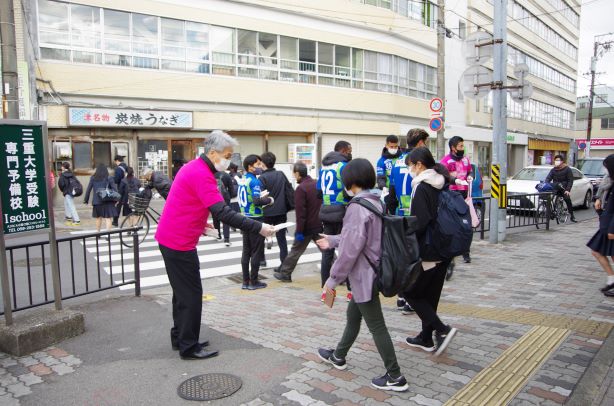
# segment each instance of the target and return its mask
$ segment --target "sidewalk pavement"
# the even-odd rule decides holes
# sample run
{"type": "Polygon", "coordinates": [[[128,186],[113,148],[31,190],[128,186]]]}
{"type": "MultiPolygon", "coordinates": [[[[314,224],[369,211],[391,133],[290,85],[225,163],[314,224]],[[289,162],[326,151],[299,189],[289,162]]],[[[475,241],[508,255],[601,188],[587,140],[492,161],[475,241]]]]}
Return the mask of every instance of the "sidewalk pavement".
{"type": "Polygon", "coordinates": [[[582,405],[613,405],[614,399],[612,359],[614,355],[614,299],[604,297],[599,291],[606,277],[584,244],[597,228],[595,220],[560,226],[556,232],[537,231],[510,235],[505,243],[495,246],[477,240],[472,249],[473,264],[458,264],[452,280],[446,283],[440,306],[441,319],[460,329],[446,352],[438,357],[406,346],[404,338],[417,334],[421,325],[416,315],[402,315],[395,307],[394,299],[383,299],[386,322],[394,342],[401,368],[411,385],[408,393],[386,393],[370,387],[371,379],[385,372],[371,336],[364,326],[347,359],[349,368],[342,372],[320,362],[315,354],[318,346],[334,346],[340,338],[345,321],[346,300],[338,300],[332,310],[320,303],[319,272],[315,263],[298,267],[290,285],[275,281],[267,270],[269,288],[257,291],[242,291],[235,277],[204,279],[202,338],[210,339],[212,348],[220,350],[220,357],[202,361],[183,361],[170,349],[171,289],[146,290],[141,298],[118,294],[105,300],[80,304],[68,301],[64,304],[85,312],[86,333],[49,349],[21,358],[0,355],[0,405],[186,405],[198,403],[180,399],[176,393],[179,383],[190,377],[211,372],[230,373],[241,377],[244,386],[231,397],[207,403],[213,405],[462,405],[552,405],[566,403],[582,405]]]}

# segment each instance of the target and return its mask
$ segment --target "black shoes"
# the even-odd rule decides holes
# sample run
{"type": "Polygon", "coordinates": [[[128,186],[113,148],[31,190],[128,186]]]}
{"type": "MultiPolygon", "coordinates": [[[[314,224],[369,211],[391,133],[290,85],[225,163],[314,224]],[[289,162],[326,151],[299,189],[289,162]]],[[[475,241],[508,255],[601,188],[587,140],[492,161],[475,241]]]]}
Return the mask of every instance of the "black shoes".
{"type": "Polygon", "coordinates": [[[614,290],[609,290],[604,292],[604,295],[608,297],[614,297],[614,290]]]}
{"type": "Polygon", "coordinates": [[[456,333],[457,329],[446,325],[446,332],[435,332],[435,340],[437,348],[435,355],[437,356],[441,354],[447,347],[456,333]]]}
{"type": "Polygon", "coordinates": [[[471,263],[471,258],[469,253],[465,253],[467,254],[463,254],[463,259],[465,263],[471,263]]]}
{"type": "Polygon", "coordinates": [[[181,355],[181,359],[186,360],[198,360],[205,359],[217,356],[220,353],[217,351],[207,351],[203,349],[198,350],[200,351],[196,351],[189,354],[183,355],[181,355]]]}
{"type": "Polygon", "coordinates": [[[402,314],[405,315],[409,315],[415,313],[415,311],[407,302],[402,309],[402,314]]]}
{"type": "Polygon", "coordinates": [[[249,283],[248,281],[244,281],[242,285],[242,290],[247,290],[249,287],[249,283]]]}
{"type": "Polygon", "coordinates": [[[404,376],[401,376],[397,378],[392,378],[388,373],[384,376],[372,379],[372,384],[375,388],[388,391],[402,392],[408,390],[409,386],[404,376]]]}
{"type": "Polygon", "coordinates": [[[412,347],[419,348],[427,352],[432,352],[436,350],[435,344],[432,339],[428,340],[424,339],[420,333],[417,337],[409,337],[405,340],[408,345],[412,347]]]}
{"type": "Polygon", "coordinates": [[[274,277],[278,280],[282,282],[292,282],[291,276],[283,274],[284,273],[279,272],[275,271],[277,272],[274,272],[274,277]]]}
{"type": "Polygon", "coordinates": [[[251,282],[247,288],[249,290],[256,290],[266,288],[268,285],[266,283],[258,281],[254,282],[251,282]]]}
{"type": "Polygon", "coordinates": [[[396,305],[398,310],[403,310],[405,306],[406,302],[405,299],[401,298],[397,298],[396,305]]]}
{"type": "MultiPolygon", "coordinates": [[[[210,341],[206,340],[200,343],[199,344],[201,348],[201,349],[207,347],[209,344],[209,342],[210,341]]],[[[179,346],[177,344],[173,343],[172,344],[172,348],[174,351],[178,351],[179,350],[179,346]]]]}
{"type": "Polygon", "coordinates": [[[610,283],[612,284],[608,284],[602,288],[600,290],[605,293],[606,292],[613,289],[614,287],[614,283],[610,283]]]}
{"type": "Polygon", "coordinates": [[[318,348],[318,355],[321,360],[332,365],[339,370],[345,370],[347,367],[346,359],[338,358],[334,355],[334,350],[332,349],[318,348]]]}
{"type": "Polygon", "coordinates": [[[266,260],[264,260],[260,262],[260,266],[261,268],[265,268],[267,265],[266,260]]]}
{"type": "Polygon", "coordinates": [[[575,217],[571,217],[570,220],[572,223],[577,223],[577,219],[575,217]]]}

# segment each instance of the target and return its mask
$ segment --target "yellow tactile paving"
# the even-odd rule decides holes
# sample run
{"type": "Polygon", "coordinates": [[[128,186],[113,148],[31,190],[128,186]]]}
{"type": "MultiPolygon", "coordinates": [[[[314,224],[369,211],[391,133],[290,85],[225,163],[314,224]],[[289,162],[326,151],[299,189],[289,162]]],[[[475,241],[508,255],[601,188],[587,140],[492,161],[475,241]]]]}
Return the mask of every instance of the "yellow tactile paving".
{"type": "MultiPolygon", "coordinates": [[[[487,308],[474,305],[441,302],[438,311],[443,314],[448,314],[489,320],[537,326],[544,326],[575,331],[603,338],[607,337],[614,324],[606,322],[591,320],[568,316],[548,314],[531,310],[502,308],[487,308]]],[[[283,288],[289,286],[316,291],[321,291],[319,276],[307,276],[296,280],[291,284],[284,284],[273,279],[269,281],[269,289],[283,288]]],[[[382,298],[382,303],[392,306],[396,304],[396,298],[382,298]]],[[[237,290],[239,294],[254,293],[245,291],[237,290]]],[[[340,296],[345,294],[345,290],[341,286],[340,296]]]]}
{"type": "Polygon", "coordinates": [[[462,389],[446,402],[444,406],[479,405],[489,406],[493,405],[504,405],[514,398],[531,377],[567,337],[569,330],[544,326],[535,326],[498,357],[492,364],[485,368],[478,374],[462,389]]]}

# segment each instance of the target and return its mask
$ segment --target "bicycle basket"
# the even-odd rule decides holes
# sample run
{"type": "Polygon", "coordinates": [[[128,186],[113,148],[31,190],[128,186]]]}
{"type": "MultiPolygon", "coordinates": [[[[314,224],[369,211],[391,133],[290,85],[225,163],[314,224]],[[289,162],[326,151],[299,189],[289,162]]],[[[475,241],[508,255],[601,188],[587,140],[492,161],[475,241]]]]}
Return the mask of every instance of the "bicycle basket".
{"type": "Polygon", "coordinates": [[[152,197],[144,197],[140,196],[135,193],[130,193],[128,196],[128,202],[129,206],[134,212],[139,213],[144,213],[149,206],[150,201],[152,197]]]}

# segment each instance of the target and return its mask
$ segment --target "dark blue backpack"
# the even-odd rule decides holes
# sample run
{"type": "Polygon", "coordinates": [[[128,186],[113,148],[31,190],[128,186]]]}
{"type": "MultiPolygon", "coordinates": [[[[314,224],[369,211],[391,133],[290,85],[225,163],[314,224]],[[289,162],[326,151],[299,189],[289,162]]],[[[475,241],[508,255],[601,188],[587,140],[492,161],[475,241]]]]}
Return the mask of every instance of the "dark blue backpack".
{"type": "Polygon", "coordinates": [[[539,182],[535,187],[537,191],[541,193],[546,192],[550,192],[554,191],[554,188],[552,183],[546,182],[539,182]]]}
{"type": "Polygon", "coordinates": [[[429,261],[451,259],[455,257],[469,252],[473,236],[473,231],[469,206],[460,193],[451,190],[446,186],[440,193],[438,199],[437,219],[430,224],[427,229],[426,240],[426,250],[422,254],[422,259],[429,261]]]}

